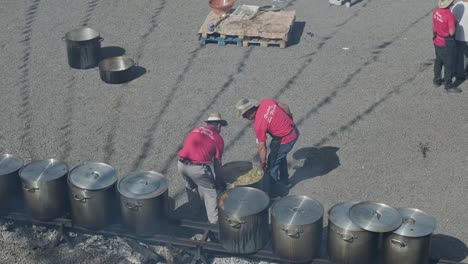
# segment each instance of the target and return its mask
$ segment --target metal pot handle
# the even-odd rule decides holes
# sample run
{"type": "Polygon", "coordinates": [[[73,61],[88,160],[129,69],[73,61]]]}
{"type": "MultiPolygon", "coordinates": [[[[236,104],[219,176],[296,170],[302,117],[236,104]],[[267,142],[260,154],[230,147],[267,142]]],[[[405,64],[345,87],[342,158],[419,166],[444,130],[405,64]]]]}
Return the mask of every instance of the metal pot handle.
{"type": "Polygon", "coordinates": [[[291,230],[287,228],[282,228],[283,231],[285,231],[285,233],[289,236],[293,238],[299,238],[301,233],[303,233],[303,231],[298,229],[299,228],[294,229],[294,231],[291,230]]]}
{"type": "Polygon", "coordinates": [[[34,188],[36,187],[29,188],[25,185],[23,183],[22,187],[23,189],[29,192],[35,192],[35,191],[40,189],[38,188],[34,188]]]}
{"type": "Polygon", "coordinates": [[[336,233],[340,236],[340,238],[343,240],[347,242],[352,242],[355,240],[353,239],[357,239],[358,238],[352,235],[345,235],[339,232],[336,233]]]}
{"type": "Polygon", "coordinates": [[[131,210],[138,211],[139,209],[137,208],[142,207],[142,204],[140,203],[135,203],[133,206],[131,203],[127,202],[125,202],[126,209],[127,208],[131,210]]]}
{"type": "Polygon", "coordinates": [[[242,225],[243,223],[244,225],[245,221],[233,220],[227,217],[225,218],[230,226],[236,228],[240,228],[242,225]]]}
{"type": "Polygon", "coordinates": [[[398,245],[398,246],[402,248],[407,246],[407,244],[399,240],[393,239],[391,239],[392,244],[398,245]]]}
{"type": "Polygon", "coordinates": [[[100,36],[98,38],[99,43],[100,42],[101,42],[105,39],[100,36]]]}
{"type": "Polygon", "coordinates": [[[82,203],[86,203],[88,199],[91,199],[91,197],[84,197],[80,198],[77,194],[73,194],[73,199],[82,203]]]}

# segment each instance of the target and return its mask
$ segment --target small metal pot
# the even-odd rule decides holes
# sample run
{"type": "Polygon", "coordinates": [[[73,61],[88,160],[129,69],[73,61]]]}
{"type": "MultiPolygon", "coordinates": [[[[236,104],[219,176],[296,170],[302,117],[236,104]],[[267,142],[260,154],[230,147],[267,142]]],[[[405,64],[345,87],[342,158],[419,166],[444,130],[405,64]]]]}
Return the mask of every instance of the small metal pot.
{"type": "Polygon", "coordinates": [[[99,62],[100,58],[101,44],[102,39],[98,32],[88,27],[83,27],[71,31],[67,33],[62,39],[66,41],[68,60],[70,67],[78,69],[87,69],[95,67],[99,62]]]}
{"type": "Polygon", "coordinates": [[[47,159],[33,162],[28,164],[21,169],[19,173],[22,183],[23,192],[26,208],[33,218],[41,220],[50,220],[64,215],[69,206],[67,195],[66,176],[68,172],[68,166],[64,162],[53,159],[47,159]]]}
{"type": "Polygon", "coordinates": [[[371,264],[375,258],[378,249],[379,233],[369,232],[354,224],[349,217],[349,209],[358,202],[344,202],[337,204],[330,209],[328,213],[328,230],[327,249],[330,259],[337,264],[371,264]]]}
{"type": "Polygon", "coordinates": [[[118,56],[116,57],[112,57],[102,60],[99,64],[100,78],[105,82],[111,84],[118,84],[125,83],[130,81],[134,78],[134,74],[133,70],[135,65],[134,61],[130,58],[125,56],[118,56]]]}
{"type": "MultiPolygon", "coordinates": [[[[245,174],[254,169],[252,162],[246,161],[233,161],[223,165],[222,169],[224,176],[224,181],[225,179],[227,189],[231,189],[235,187],[249,187],[256,188],[262,190],[264,185],[263,181],[264,175],[262,175],[261,179],[255,182],[243,185],[235,184],[229,179],[231,178],[235,179],[238,177],[245,174]]],[[[263,174],[263,171],[259,170],[262,174],[263,174]]]]}
{"type": "Polygon", "coordinates": [[[111,220],[115,218],[116,214],[116,191],[115,187],[117,180],[117,175],[115,169],[108,165],[103,163],[89,163],[77,166],[70,171],[68,178],[69,194],[71,205],[72,220],[74,224],[91,229],[101,229],[110,224],[111,220]]]}
{"type": "Polygon", "coordinates": [[[270,229],[268,215],[269,198],[267,194],[260,190],[250,187],[236,187],[220,194],[218,201],[218,221],[221,244],[227,251],[238,254],[244,254],[253,253],[261,249],[266,245],[270,238],[270,229]]]}
{"type": "Polygon", "coordinates": [[[317,201],[306,196],[286,196],[273,204],[271,210],[272,232],[272,245],[274,253],[284,259],[294,263],[303,263],[311,261],[319,256],[322,239],[323,217],[324,210],[322,205],[317,201]]]}
{"type": "Polygon", "coordinates": [[[384,236],[383,245],[384,264],[395,264],[399,263],[412,264],[427,264],[429,260],[432,233],[436,227],[436,220],[431,216],[417,209],[411,208],[399,208],[397,209],[403,218],[403,224],[396,230],[384,236]]]}
{"type": "Polygon", "coordinates": [[[20,179],[18,175],[18,172],[22,167],[24,163],[23,160],[17,157],[10,154],[1,154],[0,157],[0,212],[6,211],[10,209],[14,206],[19,206],[20,202],[21,186],[20,179]]]}
{"type": "Polygon", "coordinates": [[[123,177],[118,184],[117,188],[120,194],[120,205],[123,223],[131,232],[139,236],[150,236],[165,230],[167,226],[168,185],[165,177],[159,173],[151,171],[140,171],[138,172],[133,172],[123,177]]]}

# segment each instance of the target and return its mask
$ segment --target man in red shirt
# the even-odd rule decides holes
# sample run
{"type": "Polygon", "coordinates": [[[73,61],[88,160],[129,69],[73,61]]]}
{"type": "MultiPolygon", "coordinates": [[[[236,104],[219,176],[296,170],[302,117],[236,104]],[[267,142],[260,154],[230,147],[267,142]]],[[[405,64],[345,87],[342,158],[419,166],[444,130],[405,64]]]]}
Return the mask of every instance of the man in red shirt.
{"type": "Polygon", "coordinates": [[[454,39],[455,29],[455,17],[450,10],[450,8],[453,4],[453,0],[439,0],[438,7],[433,12],[433,40],[436,58],[434,64],[434,81],[433,79],[434,86],[439,87],[442,83],[442,75],[441,77],[442,65],[444,68],[445,88],[447,92],[454,92],[458,93],[462,91],[456,88],[452,82],[452,76],[454,75],[455,63],[455,43],[454,39]]]}
{"type": "Polygon", "coordinates": [[[189,202],[192,202],[198,195],[205,205],[207,216],[210,223],[217,223],[218,219],[217,202],[217,192],[223,189],[225,185],[221,172],[222,162],[222,156],[224,149],[224,141],[220,134],[222,126],[227,126],[227,121],[222,119],[220,113],[212,113],[205,121],[208,125],[196,127],[189,133],[184,142],[183,148],[179,152],[178,170],[186,182],[186,189],[189,202]],[[214,175],[210,165],[213,165],[214,171],[214,175]]]}
{"type": "MultiPolygon", "coordinates": [[[[257,139],[258,152],[260,161],[260,167],[265,170],[269,176],[267,179],[273,181],[271,187],[280,186],[290,187],[287,163],[287,154],[291,151],[299,136],[299,132],[293,120],[293,116],[288,106],[274,99],[264,99],[258,104],[255,100],[241,99],[236,105],[239,115],[249,120],[254,120],[254,129],[257,139]],[[272,138],[270,145],[270,152],[267,160],[267,146],[266,148],[267,132],[272,138]]],[[[272,188],[272,192],[271,196],[275,198],[275,188],[272,188]]]]}

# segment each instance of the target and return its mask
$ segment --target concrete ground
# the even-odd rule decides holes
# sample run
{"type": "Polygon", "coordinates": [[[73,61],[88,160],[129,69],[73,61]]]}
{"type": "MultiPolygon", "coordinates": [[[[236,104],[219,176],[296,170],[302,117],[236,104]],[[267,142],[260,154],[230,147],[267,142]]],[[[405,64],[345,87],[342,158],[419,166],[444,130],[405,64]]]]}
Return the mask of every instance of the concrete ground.
{"type": "MultiPolygon", "coordinates": [[[[237,4],[280,5],[297,12],[292,43],[287,49],[273,48],[199,45],[196,33],[209,11],[207,1],[125,0],[2,0],[0,4],[0,124],[0,152],[18,155],[26,161],[51,157],[61,159],[73,166],[89,161],[105,162],[115,167],[121,176],[133,170],[152,170],[162,172],[169,180],[170,195],[176,202],[176,214],[184,216],[183,205],[186,201],[182,179],[177,175],[176,155],[186,134],[211,112],[219,111],[231,123],[222,132],[226,145],[224,162],[254,159],[256,153],[255,138],[249,123],[236,117],[235,104],[241,97],[256,98],[273,97],[289,104],[302,135],[289,157],[293,186],[289,194],[307,195],[320,201],[325,209],[325,223],[327,210],[340,201],[378,201],[394,207],[415,207],[437,218],[432,257],[467,262],[468,184],[468,139],[468,84],[461,84],[462,94],[446,94],[443,89],[432,87],[434,50],[431,40],[431,11],[436,5],[435,1],[405,0],[380,1],[361,0],[350,8],[329,6],[328,1],[292,0],[282,3],[265,0],[238,0],[237,4]],[[86,24],[100,32],[106,56],[125,53],[138,63],[141,76],[126,85],[110,85],[100,81],[98,69],[79,70],[69,69],[63,36],[67,31],[86,24]]],[[[0,260],[15,261],[14,252],[27,245],[1,250],[0,260]]],[[[21,263],[35,262],[25,257],[21,263]]]]}

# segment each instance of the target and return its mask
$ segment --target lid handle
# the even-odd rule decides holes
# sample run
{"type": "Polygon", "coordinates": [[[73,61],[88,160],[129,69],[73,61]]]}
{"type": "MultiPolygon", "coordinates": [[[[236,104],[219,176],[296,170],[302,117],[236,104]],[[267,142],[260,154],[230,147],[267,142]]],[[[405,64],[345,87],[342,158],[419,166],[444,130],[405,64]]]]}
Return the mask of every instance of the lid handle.
{"type": "Polygon", "coordinates": [[[380,214],[376,211],[375,210],[373,211],[372,212],[373,217],[377,218],[377,220],[380,220],[381,216],[381,214],[380,214]]]}
{"type": "Polygon", "coordinates": [[[101,176],[99,172],[95,171],[90,172],[88,175],[87,174],[88,178],[94,178],[92,179],[96,180],[101,176]]]}
{"type": "Polygon", "coordinates": [[[401,248],[403,248],[407,246],[407,244],[399,240],[395,239],[391,239],[391,243],[400,247],[401,248]]]}
{"type": "Polygon", "coordinates": [[[403,223],[406,224],[414,225],[416,222],[417,221],[413,218],[408,216],[409,217],[405,217],[403,220],[403,223]]]}
{"type": "Polygon", "coordinates": [[[231,219],[228,217],[225,218],[229,225],[234,228],[239,228],[246,222],[244,221],[243,221],[231,219]]]}
{"type": "Polygon", "coordinates": [[[73,194],[73,199],[82,203],[86,203],[88,199],[91,199],[91,197],[80,197],[76,194],[73,194]]]}
{"type": "Polygon", "coordinates": [[[300,229],[296,227],[295,229],[283,228],[282,229],[287,235],[293,238],[299,238],[301,233],[303,233],[303,230],[300,230],[300,229]]]}
{"type": "Polygon", "coordinates": [[[338,232],[337,233],[340,237],[343,240],[347,242],[351,242],[350,243],[354,241],[354,239],[357,239],[357,237],[356,237],[351,234],[352,235],[348,235],[338,232]]]}

